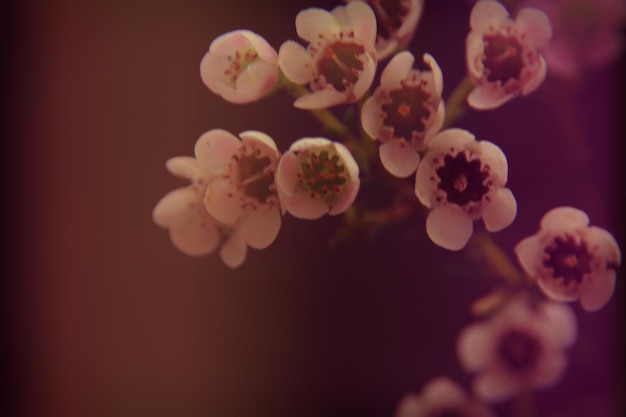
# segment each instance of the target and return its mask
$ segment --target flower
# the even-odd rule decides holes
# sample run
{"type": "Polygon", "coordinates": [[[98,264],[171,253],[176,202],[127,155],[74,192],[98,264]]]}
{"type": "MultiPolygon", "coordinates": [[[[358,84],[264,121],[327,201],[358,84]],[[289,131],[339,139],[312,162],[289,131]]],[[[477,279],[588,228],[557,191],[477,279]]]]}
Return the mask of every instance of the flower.
{"type": "Polygon", "coordinates": [[[457,384],[448,378],[444,377],[439,377],[430,381],[423,389],[421,395],[413,394],[408,394],[403,397],[398,406],[395,413],[395,417],[422,417],[445,416],[486,417],[494,417],[493,412],[486,406],[468,396],[457,384]]]}
{"type": "Polygon", "coordinates": [[[257,34],[248,30],[236,30],[221,35],[212,42],[207,53],[203,57],[200,67],[201,77],[204,83],[212,92],[233,103],[242,104],[256,101],[268,94],[278,82],[279,70],[277,63],[277,52],[267,41],[257,34]]]}
{"type": "Polygon", "coordinates": [[[573,301],[579,299],[582,307],[588,311],[598,310],[606,304],[614,292],[616,277],[615,268],[621,263],[621,252],[613,236],[605,230],[595,226],[589,226],[589,219],[586,213],[578,209],[570,207],[558,207],[545,214],[541,221],[540,230],[534,235],[522,240],[514,249],[521,265],[530,276],[537,279],[537,284],[548,297],[557,301],[573,301]]]}
{"type": "Polygon", "coordinates": [[[546,75],[546,62],[539,52],[547,47],[550,41],[552,31],[550,23],[546,15],[537,9],[529,8],[522,8],[513,22],[504,6],[494,0],[481,0],[476,3],[472,10],[470,17],[471,30],[466,40],[466,55],[469,76],[475,85],[468,97],[468,104],[475,109],[483,110],[496,108],[518,95],[526,95],[536,90],[544,80],[546,75]]]}
{"type": "Polygon", "coordinates": [[[395,52],[407,46],[414,34],[422,14],[424,7],[424,0],[399,0],[391,1],[369,0],[348,0],[351,1],[361,1],[365,2],[371,6],[375,14],[377,25],[376,50],[378,59],[382,59],[386,58],[395,52]]]}
{"type": "Polygon", "coordinates": [[[482,217],[487,230],[493,232],[498,231],[510,225],[516,216],[517,204],[512,192],[505,186],[507,179],[507,160],[500,148],[488,141],[476,141],[474,135],[462,129],[447,129],[436,135],[430,142],[429,149],[417,169],[415,188],[415,193],[422,204],[431,209],[426,221],[426,230],[433,243],[450,250],[460,250],[465,246],[473,231],[473,221],[482,217]]]}
{"type": "Polygon", "coordinates": [[[247,131],[240,134],[241,141],[225,130],[215,129],[204,133],[195,144],[195,157],[176,157],[167,161],[167,168],[172,174],[192,180],[191,186],[172,191],[159,201],[153,211],[153,219],[160,227],[169,228],[173,244],[185,254],[198,256],[211,253],[219,245],[221,235],[225,236],[220,252],[221,259],[232,268],[238,267],[245,260],[248,246],[258,249],[266,248],[275,240],[281,225],[280,207],[274,183],[274,175],[279,157],[273,139],[261,132],[247,131]]]}
{"type": "Polygon", "coordinates": [[[276,175],[276,182],[281,200],[286,208],[293,216],[304,219],[317,219],[325,214],[336,215],[342,213],[352,204],[358,192],[360,183],[358,165],[346,147],[340,143],[323,138],[303,138],[294,142],[280,160],[276,175]]]}
{"type": "Polygon", "coordinates": [[[344,103],[353,103],[364,95],[370,87],[374,77],[376,68],[376,54],[374,45],[376,33],[376,20],[373,11],[367,4],[360,2],[353,2],[343,6],[338,6],[331,12],[313,7],[302,11],[296,16],[296,29],[299,37],[310,43],[306,48],[293,41],[287,41],[280,47],[278,57],[279,65],[287,78],[297,84],[308,84],[311,92],[300,97],[294,103],[295,107],[305,109],[320,109],[344,103]]]}
{"type": "Polygon", "coordinates": [[[524,4],[542,10],[550,19],[554,32],[553,40],[544,55],[548,65],[548,72],[556,76],[568,79],[574,79],[580,76],[585,69],[602,67],[618,57],[619,53],[623,50],[624,42],[623,36],[620,30],[626,22],[626,3],[622,0],[559,0],[553,1],[533,0],[524,4]]]}
{"type": "Polygon", "coordinates": [[[577,330],[575,316],[570,308],[564,304],[542,301],[532,308],[523,296],[513,299],[486,322],[471,324],[462,331],[459,337],[457,346],[460,363],[466,371],[478,374],[472,385],[473,391],[478,397],[491,402],[503,401],[522,391],[534,388],[546,388],[557,383],[564,373],[567,363],[565,350],[575,342],[577,330]]]}
{"type": "Polygon", "coordinates": [[[410,52],[400,52],[393,57],[381,74],[381,84],[365,102],[362,109],[361,118],[363,128],[368,135],[383,142],[378,151],[383,165],[392,175],[399,177],[407,177],[415,171],[421,158],[418,152],[425,149],[427,140],[439,131],[443,122],[445,111],[441,96],[443,85],[442,73],[435,59],[430,54],[424,54],[423,59],[431,70],[421,71],[413,69],[414,57],[410,52]]]}

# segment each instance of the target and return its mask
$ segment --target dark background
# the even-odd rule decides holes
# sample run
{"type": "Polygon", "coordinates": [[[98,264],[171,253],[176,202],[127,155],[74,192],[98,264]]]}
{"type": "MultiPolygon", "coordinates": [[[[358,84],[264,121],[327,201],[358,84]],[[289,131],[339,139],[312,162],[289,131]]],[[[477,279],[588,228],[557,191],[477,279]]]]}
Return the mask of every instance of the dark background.
{"type": "MultiPolygon", "coordinates": [[[[168,191],[185,183],[166,172],[164,162],[172,156],[191,155],[196,139],[208,129],[223,128],[235,133],[254,128],[270,134],[284,151],[294,139],[320,133],[315,121],[305,112],[292,108],[292,99],[283,94],[246,106],[231,105],[212,95],[199,79],[199,62],[213,38],[231,29],[248,28],[262,35],[277,49],[285,39],[296,39],[294,20],[299,10],[312,6],[332,8],[336,2],[272,1],[122,0],[106,1],[53,0],[4,5],[3,22],[3,164],[4,193],[3,330],[2,358],[8,384],[4,406],[6,416],[224,416],[235,417],[392,416],[399,398],[437,376],[447,374],[467,389],[472,378],[461,370],[454,353],[458,332],[472,320],[468,305],[500,283],[472,250],[451,253],[437,247],[426,238],[422,217],[390,228],[373,243],[362,239],[330,251],[325,246],[341,219],[333,217],[310,223],[286,215],[277,241],[264,252],[251,250],[243,267],[233,271],[224,266],[217,255],[201,258],[185,257],[172,246],[166,232],[152,224],[151,208],[168,191]]],[[[587,211],[593,224],[612,230],[623,247],[623,189],[624,77],[624,57],[610,67],[590,72],[576,85],[549,80],[537,93],[490,112],[469,111],[457,124],[500,146],[509,158],[509,185],[518,200],[518,217],[512,226],[493,236],[510,256],[516,242],[535,232],[542,214],[554,207],[567,204],[587,211]]],[[[623,416],[623,324],[624,282],[619,276],[616,295],[602,311],[587,314],[573,304],[579,320],[579,338],[570,355],[572,361],[561,384],[535,395],[538,416],[623,416]]],[[[411,49],[416,56],[429,51],[443,68],[445,97],[465,74],[464,40],[468,30],[469,2],[429,0],[411,49]]],[[[510,406],[498,406],[499,415],[509,415],[510,406]]]]}

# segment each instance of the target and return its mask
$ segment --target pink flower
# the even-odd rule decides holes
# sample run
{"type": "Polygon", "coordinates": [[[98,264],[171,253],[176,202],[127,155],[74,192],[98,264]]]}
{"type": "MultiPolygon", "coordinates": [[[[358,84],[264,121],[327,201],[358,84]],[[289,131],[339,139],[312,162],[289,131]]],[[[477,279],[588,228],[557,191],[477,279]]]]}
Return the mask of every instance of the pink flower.
{"type": "Polygon", "coordinates": [[[277,62],[277,54],[274,48],[262,37],[248,30],[237,30],[221,35],[212,42],[200,65],[201,78],[205,84],[212,92],[233,103],[240,104],[257,101],[271,91],[278,81],[279,73],[277,62]]]}
{"type": "Polygon", "coordinates": [[[510,225],[516,216],[517,204],[512,192],[506,187],[508,168],[506,157],[499,147],[488,141],[476,141],[474,135],[462,129],[447,129],[436,135],[430,142],[429,149],[417,169],[415,188],[415,193],[422,204],[431,209],[426,221],[426,230],[433,243],[450,250],[460,250],[465,246],[473,231],[473,221],[482,217],[487,230],[493,232],[498,231],[510,225]]]}
{"type": "Polygon", "coordinates": [[[533,0],[524,4],[540,9],[545,12],[550,19],[554,32],[553,40],[544,55],[548,64],[548,72],[554,75],[568,79],[572,79],[580,76],[581,72],[588,68],[602,67],[618,57],[619,53],[623,50],[624,42],[623,36],[620,30],[626,22],[626,3],[622,0],[558,0],[554,1],[538,0],[533,0]]]}
{"type": "Polygon", "coordinates": [[[175,246],[184,253],[190,255],[205,255],[215,250],[223,235],[225,239],[221,247],[220,256],[227,265],[234,268],[242,264],[246,257],[248,246],[258,249],[266,248],[275,240],[281,225],[280,207],[274,182],[274,176],[279,156],[273,140],[261,132],[248,131],[240,134],[241,141],[228,132],[215,128],[201,136],[195,144],[195,157],[178,157],[168,160],[167,167],[172,174],[192,180],[192,185],[171,192],[159,201],[153,212],[153,219],[158,225],[169,229],[171,238],[175,246]]]}
{"type": "Polygon", "coordinates": [[[426,54],[422,57],[431,70],[421,71],[413,69],[414,57],[410,52],[400,52],[393,57],[381,74],[381,84],[365,102],[362,109],[361,120],[363,128],[369,136],[382,142],[379,151],[382,164],[392,175],[399,177],[408,177],[416,170],[420,160],[419,151],[425,150],[428,139],[439,131],[444,119],[445,110],[441,96],[443,85],[442,73],[437,63],[431,55],[426,54]]]}
{"type": "Polygon", "coordinates": [[[493,412],[486,406],[468,396],[457,384],[448,378],[443,377],[439,377],[430,381],[422,390],[421,395],[415,394],[407,394],[400,402],[395,413],[395,417],[421,417],[444,416],[487,417],[494,417],[493,412]]]}
{"type": "Polygon", "coordinates": [[[374,78],[376,67],[376,54],[374,45],[376,33],[376,21],[373,11],[367,4],[360,2],[352,2],[345,6],[338,6],[330,12],[313,7],[302,11],[296,16],[296,29],[299,37],[310,43],[306,49],[295,41],[286,41],[280,48],[278,58],[279,65],[287,78],[297,84],[308,84],[311,92],[300,97],[295,102],[293,106],[304,109],[320,109],[344,103],[355,102],[367,92],[374,78]]]}
{"type": "Polygon", "coordinates": [[[478,374],[473,383],[473,391],[478,397],[491,402],[498,402],[509,398],[522,391],[534,388],[547,388],[557,383],[564,373],[567,363],[565,350],[575,342],[577,330],[575,316],[566,304],[541,301],[533,309],[523,297],[512,300],[486,322],[469,325],[463,330],[458,340],[458,354],[461,365],[466,371],[478,374]]]}
{"type": "Polygon", "coordinates": [[[371,0],[348,0],[351,1],[363,1],[370,5],[375,13],[377,24],[376,51],[379,60],[381,60],[391,55],[395,52],[406,47],[413,37],[423,11],[424,5],[424,0],[393,0],[389,1],[371,0]]]}
{"type": "Polygon", "coordinates": [[[548,297],[557,301],[573,301],[579,299],[584,310],[593,311],[603,308],[614,292],[616,277],[616,267],[621,263],[621,252],[613,236],[605,230],[595,226],[589,226],[589,218],[583,211],[570,207],[560,207],[551,210],[542,218],[540,228],[536,234],[521,241],[515,248],[519,262],[530,276],[537,279],[537,284],[548,297]]]}
{"type": "Polygon", "coordinates": [[[471,30],[466,40],[466,55],[469,75],[475,85],[468,97],[468,104],[475,109],[483,110],[496,108],[518,95],[526,95],[536,90],[544,80],[546,75],[546,62],[539,52],[548,46],[552,31],[550,23],[546,15],[537,9],[527,8],[521,10],[513,22],[506,9],[498,2],[491,0],[481,0],[476,3],[471,12],[470,21],[471,30]]]}
{"type": "Polygon", "coordinates": [[[323,138],[303,138],[293,143],[288,151],[284,154],[279,163],[276,178],[280,198],[286,208],[293,216],[304,219],[317,219],[325,214],[336,215],[342,213],[352,204],[358,192],[360,183],[358,165],[347,148],[340,143],[323,138]]]}

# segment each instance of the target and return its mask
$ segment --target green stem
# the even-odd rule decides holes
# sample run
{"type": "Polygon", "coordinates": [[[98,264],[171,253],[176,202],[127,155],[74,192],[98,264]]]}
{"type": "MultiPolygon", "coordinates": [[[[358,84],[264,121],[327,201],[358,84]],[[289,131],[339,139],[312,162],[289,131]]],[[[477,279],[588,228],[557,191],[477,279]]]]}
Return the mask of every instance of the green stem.
{"type": "Polygon", "coordinates": [[[445,117],[442,129],[448,128],[461,114],[463,109],[463,105],[467,97],[474,87],[474,85],[467,75],[457,86],[452,93],[451,93],[446,101],[445,117]]]}

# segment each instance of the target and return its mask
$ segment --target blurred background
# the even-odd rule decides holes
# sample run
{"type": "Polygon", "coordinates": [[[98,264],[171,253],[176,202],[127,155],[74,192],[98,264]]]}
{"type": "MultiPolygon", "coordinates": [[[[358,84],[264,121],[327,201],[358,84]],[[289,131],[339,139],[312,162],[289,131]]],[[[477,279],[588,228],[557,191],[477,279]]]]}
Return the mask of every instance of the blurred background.
{"type": "MultiPolygon", "coordinates": [[[[3,15],[4,95],[3,175],[4,183],[3,349],[6,386],[3,415],[61,417],[156,416],[299,417],[392,416],[399,399],[439,375],[450,376],[468,390],[471,379],[458,365],[455,343],[459,331],[473,320],[468,305],[501,283],[472,250],[450,253],[433,245],[425,235],[423,217],[389,227],[372,243],[363,238],[329,251],[327,242],[342,220],[328,217],[313,223],[285,216],[277,241],[264,252],[251,250],[243,267],[233,271],[224,266],[217,255],[200,258],[185,257],[173,247],[166,231],[152,224],[151,209],[164,194],[186,183],[169,175],[163,164],[170,156],[191,155],[196,138],[209,129],[222,128],[237,133],[251,128],[269,133],[283,150],[300,137],[318,135],[320,128],[308,113],[292,108],[292,99],[284,93],[247,106],[232,105],[213,95],[200,81],[199,62],[213,38],[229,30],[246,28],[261,34],[277,49],[285,39],[296,39],[294,18],[301,9],[312,6],[333,8],[338,2],[230,0],[226,2],[187,0],[53,0],[10,4],[3,15]]],[[[589,70],[575,83],[551,77],[536,93],[490,112],[468,111],[456,124],[500,145],[509,159],[509,185],[518,200],[518,217],[512,226],[493,236],[510,257],[517,242],[536,231],[542,214],[559,205],[572,205],[589,213],[592,223],[613,232],[624,249],[623,217],[624,56],[600,68],[589,70]]],[[[601,312],[586,313],[573,303],[579,322],[579,339],[570,353],[571,363],[560,385],[536,393],[537,416],[578,416],[615,417],[624,415],[624,323],[619,314],[624,304],[624,280],[620,272],[615,296],[601,312]]],[[[431,52],[444,71],[444,98],[465,75],[464,47],[471,2],[429,0],[410,49],[416,55],[431,52]]],[[[511,415],[509,403],[498,406],[499,416],[511,415]]]]}

